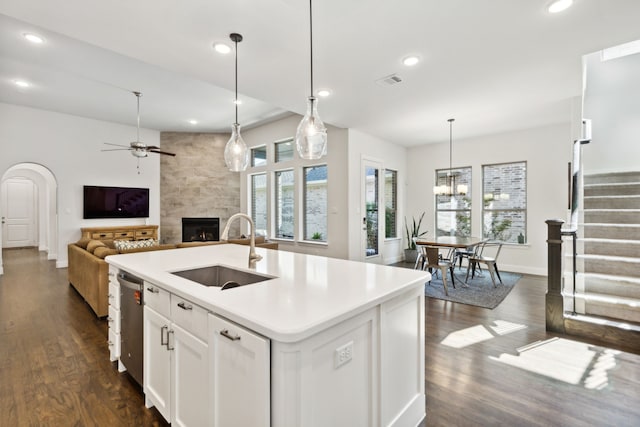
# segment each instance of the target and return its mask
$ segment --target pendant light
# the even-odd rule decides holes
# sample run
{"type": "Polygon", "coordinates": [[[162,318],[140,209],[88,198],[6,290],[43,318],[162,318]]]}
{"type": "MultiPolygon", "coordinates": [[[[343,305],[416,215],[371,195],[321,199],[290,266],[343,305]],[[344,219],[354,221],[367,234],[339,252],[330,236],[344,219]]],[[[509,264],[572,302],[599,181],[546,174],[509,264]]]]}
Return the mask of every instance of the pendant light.
{"type": "Polygon", "coordinates": [[[312,0],[310,0],[309,14],[310,18],[310,95],[307,100],[307,110],[305,115],[298,126],[295,138],[296,147],[299,154],[302,159],[319,159],[326,154],[327,138],[326,129],[317,112],[317,99],[314,95],[313,84],[313,39],[312,0]]]}
{"type": "Polygon", "coordinates": [[[446,182],[444,185],[434,186],[433,190],[435,195],[449,196],[462,195],[466,195],[468,189],[467,185],[461,184],[456,185],[456,181],[459,176],[459,173],[454,173],[452,166],[452,126],[455,119],[453,118],[448,119],[450,135],[449,142],[449,169],[447,173],[446,182]]]}
{"type": "Polygon", "coordinates": [[[235,98],[234,102],[235,106],[235,121],[232,125],[232,132],[231,137],[225,146],[224,157],[226,165],[230,171],[239,172],[246,170],[249,159],[249,151],[240,133],[240,125],[238,122],[238,77],[237,54],[237,44],[243,40],[242,34],[232,33],[229,38],[235,43],[235,98]]]}

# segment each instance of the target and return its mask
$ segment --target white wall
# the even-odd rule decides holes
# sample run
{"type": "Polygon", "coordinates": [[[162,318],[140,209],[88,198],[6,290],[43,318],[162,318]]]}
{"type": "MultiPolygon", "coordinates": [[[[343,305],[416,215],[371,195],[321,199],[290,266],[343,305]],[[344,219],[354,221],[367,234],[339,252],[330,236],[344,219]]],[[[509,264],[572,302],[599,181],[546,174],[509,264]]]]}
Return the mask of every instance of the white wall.
{"type": "MultiPolygon", "coordinates": [[[[109,225],[159,223],[159,157],[153,155],[140,161],[140,174],[136,173],[136,158],[126,151],[102,152],[104,142],[126,145],[135,138],[137,130],[133,127],[30,108],[0,102],[0,176],[13,165],[27,162],[41,164],[53,173],[57,182],[58,229],[57,268],[67,267],[67,244],[79,240],[81,227],[109,225]],[[99,185],[145,187],[150,188],[150,219],[82,220],[82,185],[99,185]]],[[[141,140],[150,145],[160,145],[159,132],[141,128],[141,140]]]]}
{"type": "Polygon", "coordinates": [[[602,173],[618,171],[640,171],[640,53],[603,62],[600,61],[600,52],[584,56],[586,71],[586,88],[584,98],[584,117],[592,120],[592,143],[583,147],[584,174],[602,173]]]}
{"type": "MultiPolygon", "coordinates": [[[[319,160],[300,160],[295,152],[293,161],[283,164],[282,168],[295,168],[296,172],[303,166],[318,164],[327,164],[328,181],[328,239],[327,244],[304,242],[294,242],[279,240],[279,249],[338,258],[346,258],[348,253],[347,200],[347,130],[327,125],[328,141],[327,156],[319,160]]],[[[248,168],[247,172],[242,173],[241,182],[241,210],[247,213],[249,193],[248,174],[273,170],[273,142],[295,136],[297,127],[302,117],[298,115],[293,115],[283,119],[255,128],[242,132],[243,139],[250,148],[267,144],[267,158],[271,166],[265,167],[248,168]]],[[[300,174],[296,174],[296,190],[295,207],[297,220],[301,219],[301,190],[298,184],[300,174]]],[[[273,221],[274,215],[268,214],[269,221],[273,221]]],[[[301,224],[296,224],[297,231],[301,224]]],[[[272,178],[268,175],[268,182],[272,178]]],[[[301,234],[298,230],[297,235],[301,234]]]]}
{"type": "Polygon", "coordinates": [[[348,134],[348,165],[349,211],[348,215],[349,231],[349,259],[356,260],[363,259],[361,246],[362,238],[362,227],[361,198],[362,190],[361,164],[364,159],[380,162],[384,168],[392,169],[398,172],[398,210],[397,217],[399,221],[397,225],[400,238],[392,239],[385,239],[381,248],[382,256],[381,263],[389,264],[401,261],[403,257],[403,244],[402,237],[405,200],[405,185],[407,178],[407,149],[403,147],[382,140],[357,130],[349,129],[348,134]]]}
{"type": "MultiPolygon", "coordinates": [[[[567,124],[482,137],[466,140],[453,140],[453,168],[472,166],[472,236],[481,236],[482,182],[482,165],[520,161],[527,161],[527,235],[528,241],[526,245],[504,245],[499,264],[502,270],[542,275],[547,275],[546,219],[565,219],[567,210],[567,173],[568,163],[571,159],[571,133],[570,114],[567,114],[567,124]]],[[[422,211],[426,212],[425,221],[430,236],[434,236],[435,224],[435,208],[432,190],[435,179],[435,170],[449,167],[449,141],[443,143],[422,146],[408,149],[407,162],[408,177],[407,198],[407,217],[419,216],[422,211]]]]}

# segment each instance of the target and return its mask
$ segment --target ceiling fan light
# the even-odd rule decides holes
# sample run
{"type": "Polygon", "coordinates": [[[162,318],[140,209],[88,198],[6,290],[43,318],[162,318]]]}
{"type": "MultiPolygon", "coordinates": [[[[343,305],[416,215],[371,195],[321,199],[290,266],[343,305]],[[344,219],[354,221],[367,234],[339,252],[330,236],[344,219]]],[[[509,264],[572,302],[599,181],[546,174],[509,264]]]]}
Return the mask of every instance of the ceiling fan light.
{"type": "Polygon", "coordinates": [[[225,163],[228,169],[233,172],[240,172],[246,170],[249,160],[249,150],[240,133],[240,125],[235,122],[232,126],[232,135],[225,147],[224,154],[225,163]]]}
{"type": "Polygon", "coordinates": [[[326,154],[327,142],[327,133],[324,125],[317,112],[317,99],[314,97],[308,97],[307,110],[305,115],[299,124],[297,128],[295,139],[296,146],[298,153],[302,159],[308,159],[310,160],[319,159],[326,154]]]}

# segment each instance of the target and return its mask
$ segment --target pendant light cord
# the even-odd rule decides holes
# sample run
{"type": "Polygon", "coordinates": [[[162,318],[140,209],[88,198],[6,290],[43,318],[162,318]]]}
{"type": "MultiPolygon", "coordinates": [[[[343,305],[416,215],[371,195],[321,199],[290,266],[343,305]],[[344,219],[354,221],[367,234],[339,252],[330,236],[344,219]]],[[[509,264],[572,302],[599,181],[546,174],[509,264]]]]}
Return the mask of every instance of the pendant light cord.
{"type": "Polygon", "coordinates": [[[136,142],[140,142],[139,134],[140,128],[140,101],[141,93],[139,92],[132,92],[136,95],[137,99],[137,137],[136,142]]]}
{"type": "Polygon", "coordinates": [[[452,173],[452,124],[454,120],[455,119],[448,119],[450,126],[450,165],[449,174],[451,177],[452,173]]]}
{"type": "Polygon", "coordinates": [[[237,37],[234,41],[235,45],[235,97],[234,101],[235,107],[235,123],[238,124],[238,55],[237,51],[238,43],[237,37]]]}
{"type": "Polygon", "coordinates": [[[312,0],[309,1],[310,5],[309,11],[310,13],[310,84],[311,92],[310,96],[312,97],[314,96],[313,83],[313,30],[312,7],[312,0]]]}

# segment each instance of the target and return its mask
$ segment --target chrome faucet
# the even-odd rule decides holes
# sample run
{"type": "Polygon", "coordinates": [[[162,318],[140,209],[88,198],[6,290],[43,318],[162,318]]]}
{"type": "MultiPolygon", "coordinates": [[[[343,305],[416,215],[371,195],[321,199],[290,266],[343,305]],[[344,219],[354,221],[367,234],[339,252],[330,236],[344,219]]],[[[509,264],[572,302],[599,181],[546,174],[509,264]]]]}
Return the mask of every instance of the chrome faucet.
{"type": "Polygon", "coordinates": [[[220,238],[221,241],[228,241],[228,237],[230,226],[236,218],[245,218],[249,222],[250,226],[250,241],[249,264],[249,268],[255,267],[255,262],[260,260],[263,257],[255,252],[255,226],[254,222],[251,217],[243,213],[237,213],[232,215],[227,222],[220,238]]]}

